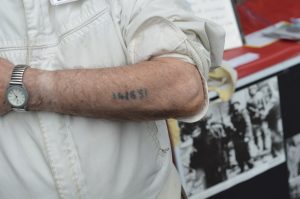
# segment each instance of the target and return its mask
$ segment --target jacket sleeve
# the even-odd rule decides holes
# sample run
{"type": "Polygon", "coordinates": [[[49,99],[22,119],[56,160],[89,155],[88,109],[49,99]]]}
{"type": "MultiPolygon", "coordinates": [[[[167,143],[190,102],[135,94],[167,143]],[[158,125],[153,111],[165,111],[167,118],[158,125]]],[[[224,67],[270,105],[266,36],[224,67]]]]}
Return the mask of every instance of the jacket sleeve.
{"type": "Polygon", "coordinates": [[[221,64],[223,53],[225,33],[221,27],[212,22],[199,18],[194,15],[185,1],[181,0],[116,0],[115,3],[118,20],[123,38],[128,52],[128,60],[131,64],[146,60],[148,60],[153,57],[174,57],[193,64],[197,66],[203,81],[198,83],[203,85],[205,96],[205,102],[203,107],[195,116],[187,118],[176,118],[182,121],[191,122],[200,120],[204,115],[207,110],[208,106],[207,86],[206,81],[209,70],[217,67],[221,64]]]}

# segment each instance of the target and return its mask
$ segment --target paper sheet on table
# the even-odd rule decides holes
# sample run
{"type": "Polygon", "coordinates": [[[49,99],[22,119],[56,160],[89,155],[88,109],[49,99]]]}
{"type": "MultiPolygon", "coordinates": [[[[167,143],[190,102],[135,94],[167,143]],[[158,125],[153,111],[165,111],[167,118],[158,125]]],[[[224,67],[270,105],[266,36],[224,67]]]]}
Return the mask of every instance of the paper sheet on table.
{"type": "Polygon", "coordinates": [[[243,41],[235,15],[231,0],[188,0],[186,1],[190,4],[192,9],[198,17],[210,20],[220,25],[224,28],[226,32],[225,45],[225,50],[243,46],[243,41]]]}
{"type": "Polygon", "coordinates": [[[236,57],[229,60],[226,60],[226,63],[233,68],[236,68],[240,66],[254,61],[258,59],[259,59],[260,55],[256,53],[248,52],[250,53],[246,53],[236,57]]]}
{"type": "Polygon", "coordinates": [[[265,36],[264,33],[269,32],[270,32],[274,29],[280,26],[281,26],[287,22],[279,22],[272,26],[270,26],[261,30],[255,32],[250,34],[245,37],[247,47],[248,46],[254,47],[258,48],[263,47],[267,45],[271,44],[279,40],[277,38],[273,38],[265,36]]]}

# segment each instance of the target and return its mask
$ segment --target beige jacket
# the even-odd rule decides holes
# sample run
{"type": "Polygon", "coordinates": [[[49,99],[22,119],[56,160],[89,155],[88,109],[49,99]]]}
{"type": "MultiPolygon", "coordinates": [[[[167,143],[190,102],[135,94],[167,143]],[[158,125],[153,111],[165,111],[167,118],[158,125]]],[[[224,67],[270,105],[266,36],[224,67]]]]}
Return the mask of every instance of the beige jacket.
{"type": "MultiPolygon", "coordinates": [[[[172,166],[170,147],[165,121],[140,122],[118,122],[96,119],[90,119],[45,112],[35,112],[17,113],[13,112],[0,118],[0,199],[142,199],[156,199],[167,182],[172,166]]],[[[202,75],[206,77],[210,66],[218,66],[222,57],[224,38],[224,31],[213,24],[197,18],[192,15],[183,0],[79,0],[57,6],[51,5],[49,0],[7,0],[0,3],[0,56],[16,64],[27,64],[33,67],[48,70],[121,66],[146,60],[154,56],[171,56],[186,60],[197,65],[202,75]]],[[[189,121],[197,120],[202,117],[207,107],[207,99],[206,105],[194,118],[183,118],[189,121]]]]}

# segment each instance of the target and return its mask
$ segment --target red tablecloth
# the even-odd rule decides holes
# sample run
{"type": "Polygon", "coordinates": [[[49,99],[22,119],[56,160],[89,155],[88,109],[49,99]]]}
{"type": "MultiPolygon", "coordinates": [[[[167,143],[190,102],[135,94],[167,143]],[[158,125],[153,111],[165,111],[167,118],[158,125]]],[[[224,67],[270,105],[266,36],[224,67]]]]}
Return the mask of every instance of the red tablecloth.
{"type": "MultiPolygon", "coordinates": [[[[238,13],[243,31],[246,34],[248,34],[266,27],[283,20],[289,21],[288,20],[293,17],[296,18],[300,18],[300,0],[249,0],[237,6],[238,13]]],[[[295,56],[300,55],[300,43],[293,41],[279,41],[266,46],[261,48],[257,48],[245,47],[229,50],[224,53],[224,58],[227,60],[249,52],[257,53],[260,55],[259,59],[253,62],[240,66],[236,69],[238,72],[238,77],[241,78],[286,60],[295,56]]]]}
{"type": "Polygon", "coordinates": [[[245,34],[248,34],[257,30],[261,29],[265,27],[283,20],[289,21],[290,18],[300,18],[300,0],[248,0],[243,3],[237,6],[238,13],[240,17],[241,25],[242,23],[242,28],[245,34]]]}

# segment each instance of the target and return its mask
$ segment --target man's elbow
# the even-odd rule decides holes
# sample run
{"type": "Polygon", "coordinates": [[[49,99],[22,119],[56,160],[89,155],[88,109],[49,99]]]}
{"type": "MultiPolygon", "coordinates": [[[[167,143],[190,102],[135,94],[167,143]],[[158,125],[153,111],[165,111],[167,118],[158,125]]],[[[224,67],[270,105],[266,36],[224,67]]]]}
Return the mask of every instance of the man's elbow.
{"type": "Polygon", "coordinates": [[[178,100],[176,105],[178,109],[178,113],[180,117],[187,117],[192,116],[199,112],[203,107],[205,103],[206,94],[204,90],[204,86],[202,78],[199,73],[199,72],[194,65],[194,69],[193,72],[187,72],[186,78],[181,80],[181,84],[179,85],[178,86],[178,92],[180,96],[177,97],[178,100]]]}
{"type": "Polygon", "coordinates": [[[205,104],[205,94],[203,80],[196,66],[189,63],[178,60],[171,58],[158,59],[161,63],[166,64],[164,67],[169,69],[167,72],[168,76],[164,78],[170,81],[166,83],[167,87],[165,87],[163,94],[169,93],[168,94],[167,100],[163,100],[165,109],[163,109],[166,113],[170,113],[170,117],[186,117],[193,116],[201,110],[205,104]]]}
{"type": "Polygon", "coordinates": [[[205,96],[203,88],[201,84],[199,82],[199,85],[194,85],[194,87],[187,87],[188,89],[182,102],[177,106],[181,107],[179,111],[180,111],[181,117],[186,116],[184,117],[192,116],[199,112],[203,107],[205,102],[205,96]]]}

